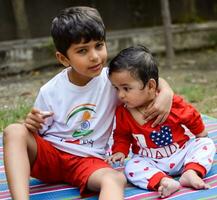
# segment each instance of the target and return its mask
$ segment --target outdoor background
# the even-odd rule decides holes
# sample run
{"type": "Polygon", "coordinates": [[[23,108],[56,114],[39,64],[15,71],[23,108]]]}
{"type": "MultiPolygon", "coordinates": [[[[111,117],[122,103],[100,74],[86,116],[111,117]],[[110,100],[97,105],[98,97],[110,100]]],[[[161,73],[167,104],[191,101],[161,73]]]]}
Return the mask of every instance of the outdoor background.
{"type": "MultiPolygon", "coordinates": [[[[41,86],[62,69],[59,64],[46,65],[21,71],[18,73],[5,72],[5,60],[10,69],[14,69],[18,66],[18,62],[10,66],[10,61],[8,53],[11,49],[16,48],[17,43],[22,44],[30,43],[34,40],[41,41],[41,38],[49,37],[51,19],[62,9],[71,6],[79,6],[83,5],[96,7],[101,14],[107,28],[108,33],[112,33],[117,31],[130,32],[136,31],[140,28],[151,29],[157,26],[163,29],[162,6],[160,0],[91,0],[87,1],[83,0],[45,0],[41,1],[33,0],[29,1],[21,0],[0,0],[0,93],[0,133],[9,124],[23,119],[31,108],[38,91],[41,86]]],[[[206,114],[213,117],[217,117],[217,34],[212,34],[212,41],[211,45],[206,45],[196,48],[192,48],[175,50],[175,56],[172,61],[172,65],[168,66],[166,51],[154,52],[159,62],[160,76],[166,79],[175,92],[183,96],[190,102],[195,105],[202,114],[206,114]]],[[[189,25],[194,24],[204,24],[217,21],[217,0],[169,0],[171,23],[174,25],[185,24],[189,25]]],[[[28,69],[28,63],[23,62],[22,67],[28,69]]],[[[107,50],[111,52],[112,48],[107,50]]],[[[148,48],[152,48],[150,44],[148,48]]],[[[189,38],[192,40],[196,38],[189,38]]]]}

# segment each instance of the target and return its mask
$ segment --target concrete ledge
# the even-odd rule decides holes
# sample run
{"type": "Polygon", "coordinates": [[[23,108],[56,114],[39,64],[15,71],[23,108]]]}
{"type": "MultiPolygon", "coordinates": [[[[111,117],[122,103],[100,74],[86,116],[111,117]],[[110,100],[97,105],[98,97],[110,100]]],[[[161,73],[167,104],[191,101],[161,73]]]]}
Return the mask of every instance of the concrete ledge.
{"type": "MultiPolygon", "coordinates": [[[[5,42],[0,42],[0,76],[8,74],[14,74],[29,71],[51,65],[57,64],[54,54],[55,51],[53,45],[52,41],[50,37],[41,38],[24,40],[9,41],[5,42]]],[[[109,53],[109,58],[110,58],[117,54],[121,49],[134,45],[138,44],[142,44],[152,49],[152,52],[157,53],[161,53],[165,51],[164,42],[163,31],[162,27],[151,27],[153,28],[130,29],[125,30],[108,32],[107,35],[107,45],[109,53]]],[[[212,47],[217,45],[217,22],[208,22],[210,23],[198,24],[191,24],[173,25],[174,47],[176,51],[180,51],[203,48],[212,47]]]]}

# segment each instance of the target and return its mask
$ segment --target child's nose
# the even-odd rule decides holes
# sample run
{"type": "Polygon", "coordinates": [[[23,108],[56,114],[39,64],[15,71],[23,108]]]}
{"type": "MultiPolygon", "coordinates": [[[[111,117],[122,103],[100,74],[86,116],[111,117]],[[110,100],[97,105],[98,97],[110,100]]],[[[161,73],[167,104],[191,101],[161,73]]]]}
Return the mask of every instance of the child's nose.
{"type": "Polygon", "coordinates": [[[90,60],[94,62],[97,61],[98,61],[99,56],[97,52],[96,51],[92,51],[90,55],[90,60]]]}
{"type": "Polygon", "coordinates": [[[119,97],[119,99],[124,99],[125,96],[124,92],[119,91],[118,95],[119,97]]]}

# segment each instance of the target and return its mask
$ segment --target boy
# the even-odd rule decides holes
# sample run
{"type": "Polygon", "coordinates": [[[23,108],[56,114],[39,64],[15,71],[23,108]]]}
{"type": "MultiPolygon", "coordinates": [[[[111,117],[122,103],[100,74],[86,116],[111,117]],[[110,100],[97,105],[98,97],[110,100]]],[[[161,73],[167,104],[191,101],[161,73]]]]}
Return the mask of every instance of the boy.
{"type": "Polygon", "coordinates": [[[194,107],[184,101],[181,97],[174,95],[172,107],[169,115],[166,121],[161,125],[155,127],[151,127],[151,121],[144,124],[143,113],[149,105],[153,103],[157,97],[158,75],[158,71],[157,64],[148,49],[142,46],[135,46],[123,50],[109,63],[109,77],[114,87],[117,89],[118,95],[123,104],[118,107],[116,113],[116,127],[114,131],[114,143],[112,148],[113,154],[108,160],[108,162],[114,162],[119,161],[122,163],[127,156],[131,147],[134,154],[131,160],[128,161],[125,168],[125,174],[129,181],[140,188],[155,190],[159,192],[160,197],[164,198],[179,190],[180,185],[197,189],[208,189],[209,187],[202,179],[208,172],[211,168],[216,150],[213,141],[207,137],[207,133],[201,117],[194,107]],[[185,132],[184,125],[194,134],[197,139],[191,139],[185,132]],[[170,177],[181,174],[179,182],[170,177]]]}
{"type": "MultiPolygon", "coordinates": [[[[116,93],[107,77],[106,68],[103,68],[106,63],[107,57],[107,52],[105,44],[105,30],[104,25],[100,16],[96,9],[87,7],[72,7],[64,10],[53,20],[51,30],[52,37],[57,50],[56,54],[57,60],[67,68],[58,74],[41,88],[34,105],[38,109],[33,109],[29,114],[25,122],[25,126],[19,124],[11,125],[4,130],[4,156],[5,168],[11,194],[13,199],[19,199],[23,200],[28,199],[29,192],[28,181],[30,175],[46,182],[52,183],[65,182],[80,188],[81,195],[83,196],[87,190],[100,192],[99,199],[105,199],[114,200],[123,199],[123,192],[126,181],[123,174],[113,169],[103,160],[106,150],[108,140],[112,131],[114,114],[117,103],[116,93]]],[[[166,89],[166,94],[160,95],[156,103],[150,107],[147,120],[159,114],[156,124],[164,121],[170,108],[172,93],[169,87],[166,83],[161,80],[161,91],[166,89]]]]}

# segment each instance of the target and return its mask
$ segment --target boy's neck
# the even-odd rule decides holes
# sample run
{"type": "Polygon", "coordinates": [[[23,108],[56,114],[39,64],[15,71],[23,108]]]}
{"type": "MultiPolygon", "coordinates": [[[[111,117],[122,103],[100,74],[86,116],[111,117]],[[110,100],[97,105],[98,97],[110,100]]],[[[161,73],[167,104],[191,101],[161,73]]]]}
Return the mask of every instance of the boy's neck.
{"type": "Polygon", "coordinates": [[[85,86],[88,82],[92,80],[92,78],[88,77],[86,77],[82,76],[74,71],[73,68],[69,67],[71,68],[68,70],[68,77],[69,81],[75,85],[80,86],[85,86]]]}

